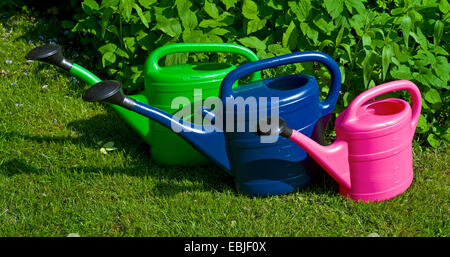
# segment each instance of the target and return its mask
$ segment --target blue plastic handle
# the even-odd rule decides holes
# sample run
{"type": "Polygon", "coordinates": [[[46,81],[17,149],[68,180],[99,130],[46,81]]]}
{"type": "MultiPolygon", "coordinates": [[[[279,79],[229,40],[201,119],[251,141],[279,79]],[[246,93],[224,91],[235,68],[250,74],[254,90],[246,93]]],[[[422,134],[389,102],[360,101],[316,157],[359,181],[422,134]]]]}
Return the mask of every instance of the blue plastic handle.
{"type": "Polygon", "coordinates": [[[321,63],[331,72],[331,86],[328,97],[324,100],[320,102],[319,106],[322,110],[322,116],[332,112],[338,98],[341,85],[341,74],[338,65],[331,57],[324,53],[316,51],[306,51],[304,52],[297,52],[260,60],[244,64],[238,67],[229,73],[227,75],[222,82],[220,93],[220,97],[224,102],[227,97],[233,97],[233,91],[232,87],[233,83],[243,76],[262,70],[279,66],[284,65],[302,62],[316,61],[321,63]]]}

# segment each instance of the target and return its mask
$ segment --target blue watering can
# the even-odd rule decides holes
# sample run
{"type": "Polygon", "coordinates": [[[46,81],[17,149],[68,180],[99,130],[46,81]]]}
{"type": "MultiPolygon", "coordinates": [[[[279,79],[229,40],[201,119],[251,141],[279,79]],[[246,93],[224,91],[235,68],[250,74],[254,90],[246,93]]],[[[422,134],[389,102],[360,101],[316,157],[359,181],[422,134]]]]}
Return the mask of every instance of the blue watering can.
{"type": "MultiPolygon", "coordinates": [[[[227,109],[224,116],[223,123],[225,129],[229,118],[233,117],[237,127],[241,126],[245,128],[244,132],[222,132],[213,125],[196,125],[153,107],[137,101],[122,94],[120,81],[103,81],[96,84],[87,90],[83,96],[84,101],[94,102],[100,101],[118,105],[143,115],[175,131],[179,131],[179,135],[199,151],[235,178],[236,189],[240,192],[250,195],[264,196],[288,193],[307,186],[311,180],[310,167],[306,159],[308,155],[287,138],[277,138],[276,142],[264,143],[252,130],[249,117],[262,107],[267,109],[267,115],[276,111],[288,122],[292,128],[311,138],[316,130],[316,142],[322,136],[317,125],[322,118],[332,112],[337,100],[341,84],[341,76],[339,68],[333,59],[324,53],[312,51],[306,51],[279,56],[253,62],[242,65],[230,72],[223,80],[220,91],[220,97],[223,103],[240,97],[244,99],[264,97],[270,97],[270,101],[263,106],[257,101],[257,108],[240,108],[227,109]],[[331,74],[331,85],[328,97],[323,101],[319,101],[319,88],[317,82],[313,76],[302,74],[290,75],[260,80],[232,89],[233,83],[243,76],[262,70],[288,64],[312,61],[320,62],[328,68],[331,74]],[[243,114],[246,118],[239,121],[243,114]]],[[[208,115],[213,119],[223,119],[212,111],[202,108],[203,115],[208,115]]]]}

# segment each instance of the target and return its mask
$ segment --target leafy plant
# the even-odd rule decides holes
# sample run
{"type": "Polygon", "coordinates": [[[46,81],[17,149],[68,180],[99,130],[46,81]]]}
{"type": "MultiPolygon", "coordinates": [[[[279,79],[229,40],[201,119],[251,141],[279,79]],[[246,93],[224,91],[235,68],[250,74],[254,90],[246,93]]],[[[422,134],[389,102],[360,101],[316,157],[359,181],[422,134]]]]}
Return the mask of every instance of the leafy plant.
{"type": "MultiPolygon", "coordinates": [[[[450,6],[447,0],[400,0],[368,2],[364,0],[298,0],[294,1],[270,0],[261,2],[250,0],[209,0],[199,1],[177,0],[105,0],[101,1],[85,0],[81,3],[83,12],[75,15],[76,25],[71,29],[75,32],[86,33],[81,42],[92,45],[101,55],[100,63],[110,75],[128,84],[128,91],[142,87],[143,64],[150,51],[162,45],[178,42],[230,42],[239,43],[256,51],[260,59],[296,51],[315,50],[326,52],[339,63],[342,74],[342,95],[335,111],[340,112],[359,93],[378,84],[397,79],[413,80],[419,87],[423,95],[423,109],[418,126],[418,131],[431,146],[436,147],[449,141],[449,108],[450,104],[449,85],[450,64],[448,63],[449,19],[450,6]]],[[[291,72],[312,73],[325,83],[329,76],[325,68],[310,64],[297,64],[292,67],[277,68],[276,73],[291,72]]],[[[186,61],[186,54],[166,57],[166,65],[186,61]]],[[[263,72],[267,76],[273,76],[273,70],[263,72]]],[[[321,91],[325,95],[329,89],[325,85],[321,91]]],[[[205,54],[188,58],[207,58],[205,54]]],[[[396,92],[396,96],[408,95],[403,92],[396,92]]]]}

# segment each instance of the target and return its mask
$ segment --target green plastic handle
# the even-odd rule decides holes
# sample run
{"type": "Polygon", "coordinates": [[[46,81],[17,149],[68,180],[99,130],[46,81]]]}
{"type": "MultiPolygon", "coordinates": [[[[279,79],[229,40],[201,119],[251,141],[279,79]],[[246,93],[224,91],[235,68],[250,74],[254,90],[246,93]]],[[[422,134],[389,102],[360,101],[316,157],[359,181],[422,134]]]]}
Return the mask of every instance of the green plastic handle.
{"type": "MultiPolygon", "coordinates": [[[[169,54],[188,52],[224,52],[233,53],[241,55],[245,57],[251,62],[259,60],[255,53],[249,49],[243,46],[235,44],[227,43],[174,43],[176,44],[171,44],[160,47],[151,53],[148,59],[148,67],[156,72],[162,68],[158,65],[158,61],[163,57],[169,54]]],[[[259,80],[261,77],[259,72],[255,72],[252,76],[252,80],[259,80]]]]}

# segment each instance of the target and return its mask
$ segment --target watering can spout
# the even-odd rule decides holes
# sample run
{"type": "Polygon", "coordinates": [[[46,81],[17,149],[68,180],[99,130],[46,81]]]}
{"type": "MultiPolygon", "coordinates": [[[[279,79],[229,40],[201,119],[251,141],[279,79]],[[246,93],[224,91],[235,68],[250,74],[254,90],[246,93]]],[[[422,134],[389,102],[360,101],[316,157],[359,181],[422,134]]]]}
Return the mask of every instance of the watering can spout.
{"type": "MultiPolygon", "coordinates": [[[[310,138],[297,131],[287,127],[286,123],[283,119],[279,118],[279,127],[268,132],[263,132],[257,127],[257,134],[261,136],[265,136],[278,134],[291,140],[304,149],[319,165],[343,187],[346,189],[350,189],[351,185],[350,176],[350,171],[348,159],[348,143],[344,140],[338,139],[330,145],[326,146],[322,146],[310,138]]],[[[265,124],[271,124],[269,119],[265,124]]]]}
{"type": "Polygon", "coordinates": [[[121,83],[117,81],[106,80],[95,84],[86,91],[83,96],[83,100],[90,102],[103,102],[120,106],[145,116],[178,133],[184,139],[226,171],[230,172],[231,168],[225,148],[225,140],[222,133],[218,133],[212,128],[208,126],[194,125],[189,122],[180,119],[170,114],[135,100],[123,94],[121,90],[121,83]]]}
{"type": "Polygon", "coordinates": [[[71,71],[70,70],[74,64],[69,60],[64,57],[60,45],[55,45],[49,44],[47,45],[39,46],[33,49],[29,52],[27,54],[25,57],[28,60],[36,60],[41,61],[58,66],[67,71],[71,71]]]}

